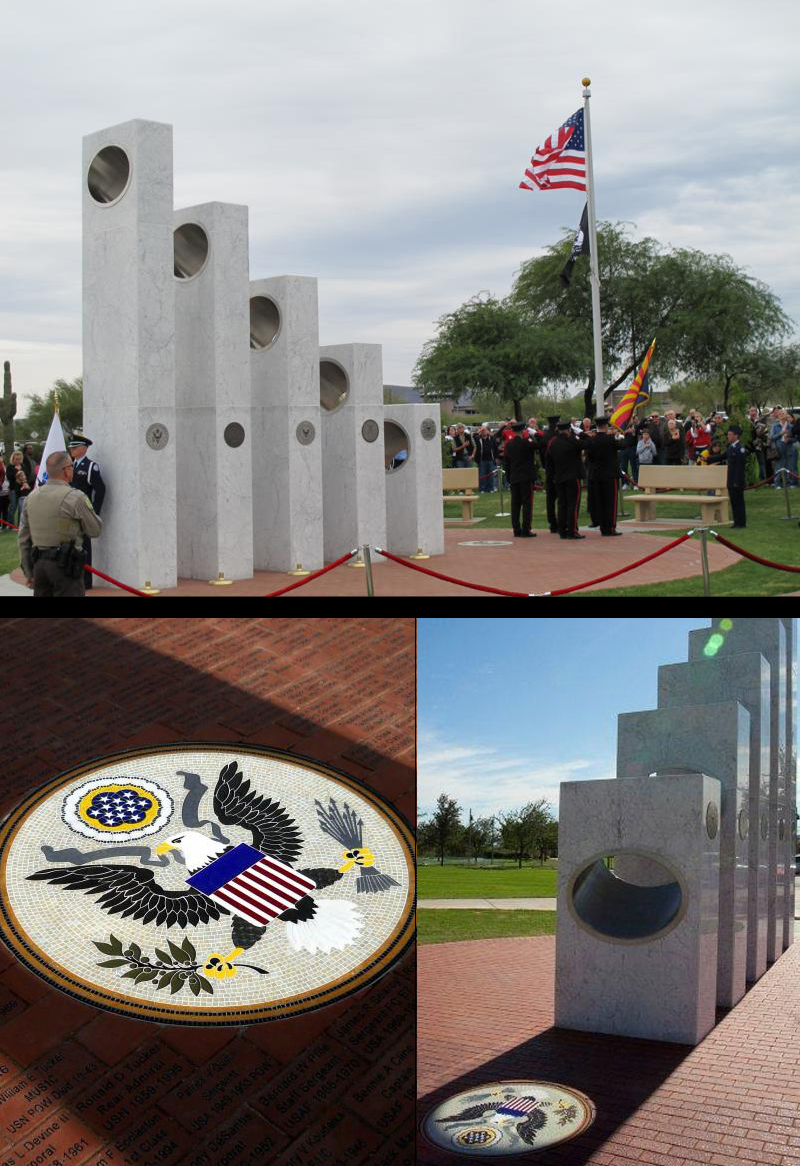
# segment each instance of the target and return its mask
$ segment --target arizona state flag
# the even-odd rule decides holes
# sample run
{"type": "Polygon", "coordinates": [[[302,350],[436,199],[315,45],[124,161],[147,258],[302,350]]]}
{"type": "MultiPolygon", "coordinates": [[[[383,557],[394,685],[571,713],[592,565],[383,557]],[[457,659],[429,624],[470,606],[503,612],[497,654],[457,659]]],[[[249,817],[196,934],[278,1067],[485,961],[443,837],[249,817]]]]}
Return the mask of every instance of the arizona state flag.
{"type": "Polygon", "coordinates": [[[610,418],[610,424],[621,431],[628,424],[636,408],[650,400],[649,384],[647,377],[648,369],[656,342],[654,339],[632,384],[623,397],[619,405],[610,418]]]}

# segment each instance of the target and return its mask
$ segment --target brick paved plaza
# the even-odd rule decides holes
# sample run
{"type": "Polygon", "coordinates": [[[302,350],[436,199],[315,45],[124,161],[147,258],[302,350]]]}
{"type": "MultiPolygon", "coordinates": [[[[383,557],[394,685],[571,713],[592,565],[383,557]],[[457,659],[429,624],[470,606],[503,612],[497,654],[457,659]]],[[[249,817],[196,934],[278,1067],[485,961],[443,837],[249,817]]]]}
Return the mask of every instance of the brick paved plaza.
{"type": "MultiPolygon", "coordinates": [[[[72,999],[30,973],[0,946],[0,1162],[5,1166],[124,1166],[129,1163],[168,1166],[318,1166],[402,1166],[413,1161],[413,959],[408,958],[359,995],[299,1017],[237,1029],[167,1026],[115,1016],[72,999]]],[[[414,626],[411,620],[58,619],[0,620],[6,676],[2,706],[4,756],[0,819],[26,794],[70,766],[119,749],[180,741],[226,741],[274,746],[329,763],[378,791],[409,820],[414,812],[414,626]]]]}
{"type": "MultiPolygon", "coordinates": [[[[633,1162],[672,1166],[703,1163],[712,1166],[795,1166],[800,1163],[800,948],[793,944],[733,1010],[718,1015],[718,1024],[697,1048],[553,1028],[555,937],[548,936],[428,945],[419,952],[419,1116],[450,1095],[477,1084],[515,1078],[555,1080],[588,1094],[598,1108],[595,1123],[574,1141],[524,1159],[573,1166],[605,1166],[633,1162]]],[[[419,1161],[425,1166],[442,1166],[463,1160],[419,1143],[419,1161]]]]}

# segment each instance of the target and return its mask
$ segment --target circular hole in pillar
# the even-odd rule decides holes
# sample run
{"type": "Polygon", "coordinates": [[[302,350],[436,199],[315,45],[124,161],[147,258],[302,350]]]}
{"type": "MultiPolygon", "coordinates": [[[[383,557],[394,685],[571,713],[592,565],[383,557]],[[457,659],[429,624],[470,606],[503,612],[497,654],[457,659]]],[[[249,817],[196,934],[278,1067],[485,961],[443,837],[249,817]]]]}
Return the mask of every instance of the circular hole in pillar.
{"type": "Polygon", "coordinates": [[[115,201],[124,193],[130,179],[130,162],[124,150],[116,146],[108,146],[99,151],[95,156],[90,165],[87,178],[88,187],[91,197],[100,204],[109,204],[115,201]]]}
{"type": "Polygon", "coordinates": [[[746,810],[742,809],[739,813],[738,818],[738,830],[740,839],[744,840],[748,837],[749,831],[749,816],[746,810]]]}
{"type": "Polygon", "coordinates": [[[250,345],[252,349],[261,350],[268,348],[274,343],[280,330],[281,320],[279,309],[273,300],[264,296],[257,296],[250,299],[250,345]]]}
{"type": "Polygon", "coordinates": [[[385,466],[387,473],[393,473],[403,468],[406,464],[410,455],[410,443],[408,435],[402,427],[394,421],[385,420],[384,428],[385,466]]]}
{"type": "Polygon", "coordinates": [[[760,829],[761,838],[765,840],[768,838],[769,829],[768,816],[764,813],[761,818],[760,829]]]}
{"type": "Polygon", "coordinates": [[[785,820],[780,818],[778,825],[778,836],[779,840],[783,841],[785,837],[785,820]]]}
{"type": "Polygon", "coordinates": [[[320,365],[320,399],[321,407],[327,412],[333,412],[341,406],[349,394],[349,382],[346,374],[340,365],[328,360],[321,360],[320,365]]]}
{"type": "Polygon", "coordinates": [[[601,937],[618,941],[641,941],[655,938],[677,925],[683,915],[685,897],[677,873],[662,860],[648,855],[627,852],[594,859],[575,875],[568,893],[571,910],[580,923],[601,937]]]}
{"type": "Polygon", "coordinates": [[[181,226],[174,231],[174,275],[180,279],[191,279],[202,271],[208,259],[209,243],[207,234],[199,224],[188,223],[181,226]]]}

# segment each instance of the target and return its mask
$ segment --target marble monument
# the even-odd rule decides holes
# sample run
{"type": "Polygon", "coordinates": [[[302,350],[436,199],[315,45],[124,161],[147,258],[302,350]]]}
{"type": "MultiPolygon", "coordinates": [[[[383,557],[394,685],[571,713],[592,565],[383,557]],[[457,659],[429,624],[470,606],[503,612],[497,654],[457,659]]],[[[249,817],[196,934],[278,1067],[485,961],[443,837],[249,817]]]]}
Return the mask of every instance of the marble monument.
{"type": "Polygon", "coordinates": [[[386,405],[384,411],[384,436],[386,475],[387,548],[398,555],[411,555],[421,550],[430,555],[443,554],[444,548],[442,469],[440,448],[440,405],[386,405]]]}

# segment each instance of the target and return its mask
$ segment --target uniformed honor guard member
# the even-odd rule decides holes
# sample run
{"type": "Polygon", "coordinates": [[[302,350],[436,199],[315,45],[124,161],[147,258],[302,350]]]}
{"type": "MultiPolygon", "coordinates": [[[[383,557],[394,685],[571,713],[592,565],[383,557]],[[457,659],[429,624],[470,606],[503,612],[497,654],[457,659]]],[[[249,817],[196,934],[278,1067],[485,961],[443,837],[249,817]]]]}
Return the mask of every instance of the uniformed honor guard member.
{"type": "Polygon", "coordinates": [[[537,537],[531,530],[533,515],[533,486],[538,477],[535,462],[535,442],[528,436],[527,428],[523,422],[518,422],[513,426],[514,434],[507,443],[505,451],[510,479],[512,524],[515,537],[537,537]]]}
{"type": "Polygon", "coordinates": [[[731,425],[728,431],[728,438],[729,444],[726,451],[727,473],[727,486],[732,509],[733,519],[732,527],[737,528],[746,527],[746,513],[744,495],[745,486],[747,451],[740,442],[742,430],[738,425],[731,425]]]}
{"type": "Polygon", "coordinates": [[[616,438],[608,430],[609,422],[607,417],[600,417],[596,419],[597,432],[593,435],[582,435],[581,444],[586,453],[587,463],[587,477],[592,489],[594,509],[594,518],[603,536],[622,535],[616,528],[619,470],[616,438]]]}
{"type": "Polygon", "coordinates": [[[579,533],[578,516],[581,492],[580,483],[582,467],[581,446],[568,420],[557,425],[558,433],[550,448],[550,457],[553,467],[553,474],[557,495],[557,507],[559,534],[562,539],[581,539],[587,537],[579,533]]]}
{"type": "Polygon", "coordinates": [[[545,471],[546,493],[546,501],[548,524],[551,533],[559,533],[558,521],[556,511],[556,489],[553,474],[553,468],[549,453],[550,447],[557,434],[557,426],[560,421],[560,416],[549,416],[548,421],[548,427],[540,440],[540,453],[545,471]]]}
{"type": "MultiPolygon", "coordinates": [[[[69,451],[74,461],[73,487],[82,491],[89,499],[96,514],[100,515],[105,494],[105,488],[98,464],[87,457],[88,447],[94,443],[81,431],[75,431],[68,445],[69,451]]],[[[84,550],[86,557],[86,564],[91,565],[91,540],[87,537],[84,541],[84,550]]],[[[84,571],[84,583],[86,588],[91,589],[93,585],[93,577],[90,571],[84,571]]]]}
{"type": "Polygon", "coordinates": [[[29,586],[34,587],[34,596],[83,596],[85,592],[83,579],[85,558],[82,546],[84,538],[98,537],[103,526],[87,496],[71,487],[73,465],[70,455],[62,450],[48,456],[46,465],[48,481],[37,487],[27,500],[19,530],[20,560],[29,586]]]}

